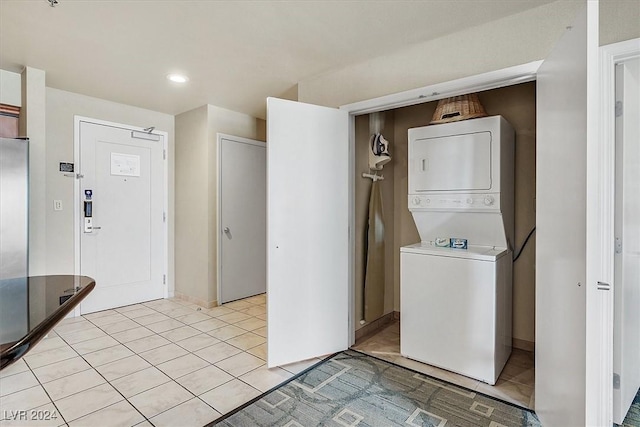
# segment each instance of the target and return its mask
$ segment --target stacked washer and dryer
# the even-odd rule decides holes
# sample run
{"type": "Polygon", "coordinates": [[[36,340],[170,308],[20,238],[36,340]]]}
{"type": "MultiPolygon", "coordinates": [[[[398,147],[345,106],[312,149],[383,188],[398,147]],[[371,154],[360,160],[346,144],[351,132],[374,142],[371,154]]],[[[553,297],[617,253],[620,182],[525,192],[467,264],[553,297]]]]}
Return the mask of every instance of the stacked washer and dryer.
{"type": "Polygon", "coordinates": [[[401,248],[401,354],[406,357],[464,375],[491,384],[495,383],[511,353],[512,327],[512,257],[514,237],[514,130],[501,115],[476,119],[409,129],[408,164],[408,204],[420,236],[421,242],[401,248]]]}

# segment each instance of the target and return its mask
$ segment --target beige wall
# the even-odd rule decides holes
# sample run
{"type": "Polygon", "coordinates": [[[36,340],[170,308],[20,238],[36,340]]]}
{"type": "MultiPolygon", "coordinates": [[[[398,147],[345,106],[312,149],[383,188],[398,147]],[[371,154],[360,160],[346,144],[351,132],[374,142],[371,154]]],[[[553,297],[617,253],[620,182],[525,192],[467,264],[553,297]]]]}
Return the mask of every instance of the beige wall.
{"type": "MultiPolygon", "coordinates": [[[[298,83],[299,101],[334,107],[469,76],[544,59],[568,26],[572,24],[584,1],[559,0],[530,10],[475,27],[467,28],[440,38],[412,45],[403,50],[309,78],[298,83]]],[[[600,44],[602,45],[640,37],[640,0],[600,0],[600,44]]]]}
{"type": "MultiPolygon", "coordinates": [[[[535,82],[480,93],[480,99],[489,115],[502,115],[514,128],[516,133],[515,158],[515,250],[520,249],[526,237],[536,223],[535,203],[536,189],[536,90],[535,82]]],[[[513,337],[517,340],[528,342],[515,344],[524,346],[528,350],[527,343],[535,342],[535,232],[527,244],[520,257],[514,264],[513,275],[513,337]]]]}
{"type": "Polygon", "coordinates": [[[265,139],[265,122],[247,115],[210,105],[206,105],[176,116],[176,294],[205,306],[217,305],[217,239],[219,234],[217,227],[217,134],[221,133],[254,139],[265,139]]]}
{"type": "Polygon", "coordinates": [[[565,30],[573,21],[582,2],[558,1],[482,25],[465,29],[437,39],[416,44],[388,55],[356,64],[299,82],[298,91],[300,101],[334,107],[385,95],[522,64],[545,58],[565,30]]]}
{"type": "Polygon", "coordinates": [[[600,0],[599,4],[600,32],[599,37],[601,46],[604,45],[640,37],[640,1],[636,0],[600,0]]]}
{"type": "MultiPolygon", "coordinates": [[[[408,176],[407,157],[407,129],[428,125],[438,102],[433,102],[398,109],[386,113],[387,118],[384,133],[391,142],[390,151],[394,160],[384,167],[385,185],[383,189],[387,261],[385,266],[394,299],[388,300],[391,295],[387,290],[385,298],[385,313],[391,311],[401,311],[400,300],[400,247],[418,242],[420,238],[410,212],[407,207],[408,176]]],[[[515,189],[515,232],[517,249],[521,246],[526,236],[535,224],[535,107],[535,82],[480,93],[481,102],[489,115],[502,115],[511,123],[516,132],[515,189]]],[[[535,338],[535,234],[514,266],[513,293],[513,335],[518,346],[531,349],[535,338]]],[[[357,116],[356,121],[356,212],[356,319],[360,318],[361,306],[362,266],[365,258],[362,242],[366,221],[369,183],[359,176],[367,168],[368,116],[357,116]]]]}
{"type": "Polygon", "coordinates": [[[207,119],[209,113],[206,105],[179,115],[175,117],[176,151],[175,163],[176,171],[176,234],[175,249],[176,293],[184,294],[203,301],[209,301],[208,289],[209,285],[208,266],[209,249],[207,236],[208,228],[208,152],[209,146],[207,138],[208,134],[207,119]]]}
{"type": "Polygon", "coordinates": [[[46,175],[46,193],[41,196],[46,227],[46,273],[51,274],[69,274],[74,272],[74,252],[73,195],[74,179],[63,175],[58,169],[59,162],[74,162],[74,115],[139,127],[155,126],[157,130],[168,132],[168,217],[169,237],[168,283],[170,291],[173,291],[174,223],[174,117],[170,115],[51,88],[46,88],[46,164],[42,170],[46,175]],[[53,200],[62,200],[63,211],[53,211],[53,200]]]}

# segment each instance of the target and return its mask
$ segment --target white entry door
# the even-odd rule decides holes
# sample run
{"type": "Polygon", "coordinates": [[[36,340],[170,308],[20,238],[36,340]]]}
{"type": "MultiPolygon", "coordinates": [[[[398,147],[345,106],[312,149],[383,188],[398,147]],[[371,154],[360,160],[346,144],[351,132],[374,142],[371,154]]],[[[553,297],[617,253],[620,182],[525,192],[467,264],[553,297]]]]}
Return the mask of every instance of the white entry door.
{"type": "Polygon", "coordinates": [[[220,304],[266,292],[266,150],[265,143],[227,135],[218,135],[219,207],[219,244],[220,275],[218,300],[220,304]]]}
{"type": "Polygon", "coordinates": [[[96,282],[95,288],[80,305],[82,314],[165,297],[165,253],[166,249],[164,204],[165,192],[165,173],[164,156],[165,135],[149,134],[113,124],[100,124],[79,119],[79,163],[80,220],[78,224],[80,237],[80,274],[92,277],[96,282]],[[87,215],[91,215],[90,224],[85,225],[87,215]]]}
{"type": "Polygon", "coordinates": [[[348,278],[349,266],[349,167],[348,113],[340,110],[272,98],[267,98],[267,266],[268,366],[272,367],[323,355],[346,349],[349,344],[349,282],[348,278]]]}

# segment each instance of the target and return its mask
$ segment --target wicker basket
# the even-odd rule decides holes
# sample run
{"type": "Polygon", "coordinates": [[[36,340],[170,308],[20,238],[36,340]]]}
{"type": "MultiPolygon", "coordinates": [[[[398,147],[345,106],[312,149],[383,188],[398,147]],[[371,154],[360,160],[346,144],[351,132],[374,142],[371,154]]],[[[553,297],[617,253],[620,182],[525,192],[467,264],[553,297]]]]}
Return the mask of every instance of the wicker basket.
{"type": "Polygon", "coordinates": [[[464,95],[446,98],[439,101],[430,124],[438,124],[465,120],[475,118],[486,117],[487,114],[480,102],[477,94],[464,95]]]}

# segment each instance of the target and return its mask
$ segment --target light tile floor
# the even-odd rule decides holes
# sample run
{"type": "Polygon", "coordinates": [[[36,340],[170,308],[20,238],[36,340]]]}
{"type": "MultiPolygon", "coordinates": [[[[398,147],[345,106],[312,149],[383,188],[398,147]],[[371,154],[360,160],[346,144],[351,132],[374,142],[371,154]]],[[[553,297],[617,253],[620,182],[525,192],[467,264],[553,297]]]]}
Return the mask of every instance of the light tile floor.
{"type": "Polygon", "coordinates": [[[352,348],[388,361],[398,365],[407,367],[414,370],[470,389],[530,409],[534,409],[534,387],[535,383],[534,362],[534,357],[533,353],[517,349],[513,349],[511,356],[494,386],[448,371],[403,357],[400,353],[400,326],[398,321],[394,321],[376,333],[362,338],[352,348]]]}
{"type": "Polygon", "coordinates": [[[0,373],[0,426],[40,425],[45,426],[202,426],[248,401],[315,363],[318,359],[273,369],[266,369],[266,296],[263,294],[209,309],[177,299],[159,300],[99,312],[64,320],[23,358],[0,373]]]}

